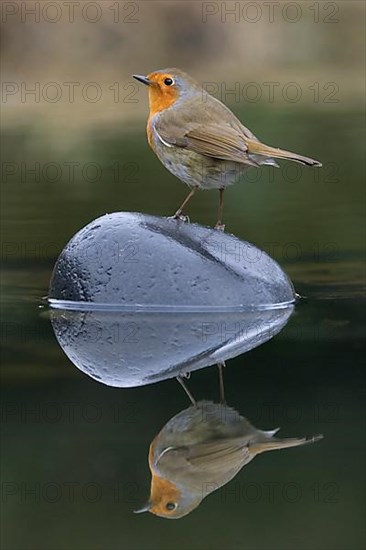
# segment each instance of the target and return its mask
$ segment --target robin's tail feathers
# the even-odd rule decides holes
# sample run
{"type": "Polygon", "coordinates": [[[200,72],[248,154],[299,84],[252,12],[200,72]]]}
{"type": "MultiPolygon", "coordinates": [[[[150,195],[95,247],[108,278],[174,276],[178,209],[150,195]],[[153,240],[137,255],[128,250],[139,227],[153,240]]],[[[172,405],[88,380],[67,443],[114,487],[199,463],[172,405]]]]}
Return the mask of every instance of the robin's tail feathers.
{"type": "Polygon", "coordinates": [[[248,153],[251,154],[260,155],[266,157],[272,157],[282,159],[290,160],[304,165],[311,166],[320,167],[323,165],[318,161],[310,158],[277,148],[272,147],[268,146],[256,141],[252,140],[247,140],[248,153]]]}
{"type": "Polygon", "coordinates": [[[264,442],[259,442],[249,446],[249,452],[253,454],[257,454],[268,451],[273,450],[277,450],[285,448],[293,447],[316,442],[324,438],[322,434],[318,434],[310,437],[298,438],[289,438],[281,440],[274,438],[264,442]]]}

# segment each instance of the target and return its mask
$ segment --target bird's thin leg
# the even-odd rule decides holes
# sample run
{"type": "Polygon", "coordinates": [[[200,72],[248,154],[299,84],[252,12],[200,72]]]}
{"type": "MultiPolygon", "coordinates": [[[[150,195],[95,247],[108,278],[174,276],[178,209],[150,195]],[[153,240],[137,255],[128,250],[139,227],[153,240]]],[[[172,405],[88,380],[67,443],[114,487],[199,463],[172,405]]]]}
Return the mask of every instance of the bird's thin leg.
{"type": "Polygon", "coordinates": [[[193,196],[195,192],[197,189],[197,187],[193,187],[190,192],[174,215],[174,218],[180,219],[182,215],[183,210],[186,205],[193,196]]]}
{"type": "Polygon", "coordinates": [[[194,398],[184,382],[182,376],[180,376],[180,375],[176,377],[177,381],[178,381],[186,393],[190,400],[193,405],[196,406],[197,404],[194,398]]]}
{"type": "Polygon", "coordinates": [[[225,224],[222,223],[223,211],[223,198],[224,188],[220,188],[219,190],[220,196],[219,203],[218,216],[218,220],[215,226],[215,229],[219,230],[224,231],[225,227],[225,224]]]}
{"type": "Polygon", "coordinates": [[[223,371],[224,366],[225,368],[225,364],[223,361],[222,363],[218,363],[219,374],[220,392],[220,401],[222,404],[226,404],[224,388],[223,371]]]}

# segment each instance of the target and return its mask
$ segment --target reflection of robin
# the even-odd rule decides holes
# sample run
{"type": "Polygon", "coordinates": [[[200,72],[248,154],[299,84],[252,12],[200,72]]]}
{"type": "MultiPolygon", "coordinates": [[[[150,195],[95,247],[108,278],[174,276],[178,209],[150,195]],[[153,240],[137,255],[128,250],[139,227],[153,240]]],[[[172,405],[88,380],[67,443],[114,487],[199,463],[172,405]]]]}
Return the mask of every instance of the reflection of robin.
{"type": "Polygon", "coordinates": [[[220,189],[219,219],[215,227],[222,228],[223,190],[230,184],[235,182],[240,175],[240,169],[265,164],[279,167],[273,158],[285,159],[311,166],[322,166],[318,161],[293,153],[262,144],[236,117],[225,105],[207,93],[188,75],[178,69],[166,69],[153,72],[147,76],[133,75],[136,79],[149,86],[149,96],[150,112],[147,125],[148,142],[164,166],[172,173],[190,186],[191,191],[174,216],[180,219],[184,207],[197,189],[220,189]]]}
{"type": "Polygon", "coordinates": [[[231,408],[223,404],[217,404],[207,401],[202,401],[177,414],[166,424],[150,445],[149,464],[152,476],[149,504],[137,512],[149,511],[154,514],[166,518],[178,518],[183,517],[199,505],[203,498],[228,482],[248,463],[258,454],[267,451],[296,446],[317,441],[324,436],[319,435],[308,438],[300,438],[278,439],[274,436],[278,430],[264,431],[258,430],[231,408]]]}

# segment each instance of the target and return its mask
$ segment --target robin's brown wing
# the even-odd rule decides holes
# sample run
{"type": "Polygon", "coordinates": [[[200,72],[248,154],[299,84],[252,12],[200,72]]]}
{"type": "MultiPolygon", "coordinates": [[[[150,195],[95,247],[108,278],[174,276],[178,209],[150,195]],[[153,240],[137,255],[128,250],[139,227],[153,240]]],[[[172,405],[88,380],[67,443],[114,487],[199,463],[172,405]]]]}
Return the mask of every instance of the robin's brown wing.
{"type": "Polygon", "coordinates": [[[248,157],[248,149],[246,143],[244,134],[239,130],[225,123],[220,124],[216,124],[212,122],[205,124],[198,122],[191,121],[184,124],[184,129],[180,126],[175,124],[171,117],[160,117],[154,125],[155,130],[162,142],[166,144],[184,148],[202,155],[222,160],[231,161],[257,166],[258,164],[252,159],[248,157]]]}
{"type": "Polygon", "coordinates": [[[226,483],[234,477],[246,463],[250,461],[253,457],[248,450],[247,443],[243,438],[230,438],[226,439],[220,439],[186,447],[180,447],[168,449],[162,453],[156,464],[158,471],[161,476],[174,481],[188,482],[193,486],[200,488],[204,482],[209,490],[209,484],[213,484],[210,492],[226,483]]]}
{"type": "Polygon", "coordinates": [[[189,447],[186,459],[192,466],[197,467],[207,468],[211,470],[216,468],[231,467],[239,465],[242,466],[248,456],[249,458],[248,442],[242,438],[230,438],[228,439],[216,440],[203,443],[189,447]]]}

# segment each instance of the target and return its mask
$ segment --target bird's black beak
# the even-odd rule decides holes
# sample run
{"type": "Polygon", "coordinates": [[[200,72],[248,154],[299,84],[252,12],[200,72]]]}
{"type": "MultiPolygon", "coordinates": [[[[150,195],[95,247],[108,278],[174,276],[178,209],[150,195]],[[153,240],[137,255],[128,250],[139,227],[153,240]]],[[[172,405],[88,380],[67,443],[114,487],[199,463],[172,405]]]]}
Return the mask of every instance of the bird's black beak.
{"type": "Polygon", "coordinates": [[[134,513],[137,514],[143,513],[149,511],[151,507],[151,503],[149,500],[149,502],[144,505],[144,506],[137,510],[134,510],[134,513]]]}
{"type": "Polygon", "coordinates": [[[134,78],[139,81],[146,85],[150,85],[151,82],[150,81],[146,76],[140,75],[132,75],[133,77],[134,78]]]}

